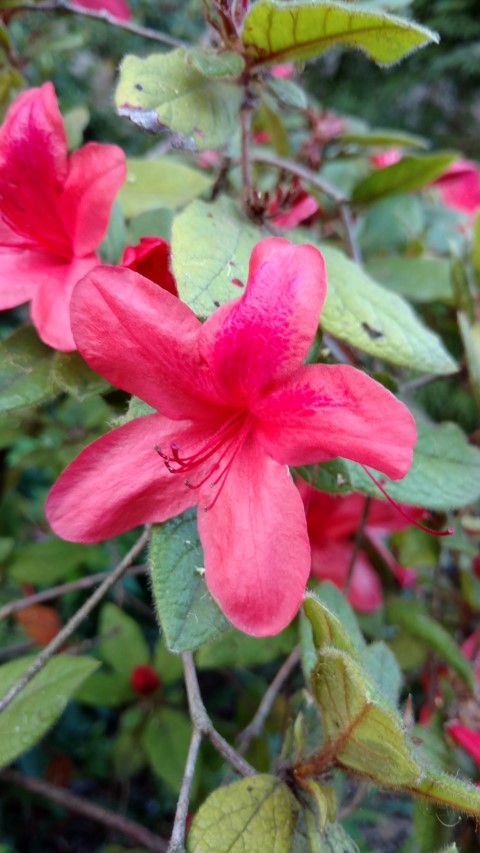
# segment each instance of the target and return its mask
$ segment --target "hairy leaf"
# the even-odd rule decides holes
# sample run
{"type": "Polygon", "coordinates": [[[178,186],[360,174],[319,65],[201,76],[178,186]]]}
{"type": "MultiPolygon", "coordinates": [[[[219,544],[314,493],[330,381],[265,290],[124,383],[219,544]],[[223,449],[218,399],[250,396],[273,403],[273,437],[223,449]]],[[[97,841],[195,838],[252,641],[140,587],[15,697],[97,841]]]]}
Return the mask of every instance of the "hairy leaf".
{"type": "Polygon", "coordinates": [[[127,163],[127,175],[126,180],[119,192],[118,198],[125,217],[129,219],[144,212],[160,208],[164,208],[176,210],[183,207],[208,189],[212,185],[212,180],[208,175],[175,160],[170,156],[151,159],[128,158],[127,163]]]}
{"type": "Polygon", "coordinates": [[[2,366],[2,374],[0,378],[0,412],[3,412],[40,403],[55,396],[51,379],[52,361],[55,352],[40,341],[33,327],[27,326],[18,329],[0,343],[0,362],[2,366]]]}

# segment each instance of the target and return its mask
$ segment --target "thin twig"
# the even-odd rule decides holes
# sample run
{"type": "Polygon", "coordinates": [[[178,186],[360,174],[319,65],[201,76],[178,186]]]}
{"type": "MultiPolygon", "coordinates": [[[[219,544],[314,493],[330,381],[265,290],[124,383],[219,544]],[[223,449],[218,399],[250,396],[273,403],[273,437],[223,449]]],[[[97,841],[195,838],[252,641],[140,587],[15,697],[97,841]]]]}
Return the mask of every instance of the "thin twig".
{"type": "Polygon", "coordinates": [[[238,749],[240,754],[244,755],[252,740],[259,735],[271,710],[276,697],[284,683],[297,665],[300,659],[300,653],[299,648],[297,645],[286,659],[267,689],[259,706],[253,718],[240,735],[238,741],[238,749]]]}
{"type": "MultiPolygon", "coordinates": [[[[110,576],[111,572],[101,572],[77,579],[77,580],[61,584],[9,603],[0,608],[0,621],[30,606],[57,598],[70,592],[85,589],[94,586],[105,578],[110,576]]],[[[145,573],[147,569],[145,565],[133,567],[123,574],[133,576],[145,573]]]]}
{"type": "Polygon", "coordinates": [[[346,596],[348,593],[356,561],[363,542],[366,522],[371,501],[371,497],[366,497],[364,503],[352,550],[348,567],[345,576],[342,589],[343,592],[346,596]]]}
{"type": "Polygon", "coordinates": [[[256,771],[215,729],[208,715],[201,695],[194,663],[192,653],[186,652],[182,656],[187,694],[191,717],[193,725],[201,734],[208,738],[217,750],[236,772],[245,777],[255,775],[256,771]]]}
{"type": "Polygon", "coordinates": [[[320,177],[314,172],[293,160],[275,155],[261,152],[257,152],[251,155],[251,161],[260,163],[284,170],[296,175],[317,188],[327,196],[337,203],[342,206],[348,202],[347,197],[338,189],[320,177]]]}
{"type": "Polygon", "coordinates": [[[9,689],[0,702],[0,712],[6,708],[46,664],[51,657],[57,652],[102,599],[108,591],[122,576],[126,570],[141,552],[148,542],[150,530],[148,526],[134,545],[123,559],[60,631],[53,639],[37,656],[21,678],[9,689]]]}
{"type": "Polygon", "coordinates": [[[0,774],[0,782],[16,785],[26,790],[40,795],[72,811],[82,815],[91,820],[96,821],[132,839],[146,849],[160,853],[166,853],[168,843],[152,832],[133,821],[103,807],[97,805],[64,789],[38,778],[28,777],[16,770],[2,770],[0,774]]]}
{"type": "Polygon", "coordinates": [[[201,732],[195,728],[193,730],[181,788],[177,804],[174,823],[168,851],[168,853],[184,853],[185,848],[184,845],[186,829],[186,824],[189,806],[190,794],[198,753],[202,738],[201,732]]]}
{"type": "Polygon", "coordinates": [[[243,103],[240,110],[241,153],[241,165],[242,193],[243,203],[246,207],[251,199],[252,185],[252,171],[250,150],[251,142],[252,108],[251,98],[246,87],[243,103]]]}
{"type": "Polygon", "coordinates": [[[22,11],[47,12],[61,11],[104,22],[123,30],[150,40],[158,42],[174,47],[187,47],[183,41],[162,32],[127,21],[119,19],[105,10],[96,11],[76,6],[66,0],[41,0],[40,3],[26,2],[12,9],[16,13],[22,11]]]}

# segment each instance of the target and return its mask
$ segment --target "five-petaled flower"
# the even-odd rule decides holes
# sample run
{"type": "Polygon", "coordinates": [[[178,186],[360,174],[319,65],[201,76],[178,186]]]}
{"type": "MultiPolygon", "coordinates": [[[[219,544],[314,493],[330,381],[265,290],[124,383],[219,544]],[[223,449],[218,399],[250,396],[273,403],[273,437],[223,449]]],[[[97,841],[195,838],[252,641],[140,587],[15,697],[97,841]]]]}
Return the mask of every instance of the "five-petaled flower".
{"type": "Polygon", "coordinates": [[[17,97],[8,110],[0,134],[0,309],[7,309],[31,300],[31,318],[42,340],[54,348],[66,351],[76,349],[71,331],[69,311],[72,292],[76,282],[100,262],[96,250],[106,231],[113,200],[125,177],[125,156],[119,146],[89,142],[68,157],[65,131],[52,83],[48,82],[41,87],[28,90],[17,97]]]}
{"type": "Polygon", "coordinates": [[[279,632],[297,612],[310,570],[310,547],[302,499],[287,467],[327,460],[340,455],[373,467],[395,479],[404,476],[410,464],[416,432],[412,415],[387,389],[355,368],[343,365],[303,364],[316,331],[327,286],[322,255],[311,245],[296,246],[281,237],[259,241],[252,253],[247,284],[241,296],[221,306],[202,324],[188,307],[165,290],[127,268],[97,267],[76,286],[72,301],[72,326],[78,348],[90,366],[115,385],[139,397],[159,412],[133,419],[92,443],[66,469],[48,495],[46,513],[53,530],[71,541],[92,542],[113,536],[142,523],[163,521],[198,503],[198,530],[203,547],[207,586],[231,622],[246,633],[265,635],[279,632]]]}

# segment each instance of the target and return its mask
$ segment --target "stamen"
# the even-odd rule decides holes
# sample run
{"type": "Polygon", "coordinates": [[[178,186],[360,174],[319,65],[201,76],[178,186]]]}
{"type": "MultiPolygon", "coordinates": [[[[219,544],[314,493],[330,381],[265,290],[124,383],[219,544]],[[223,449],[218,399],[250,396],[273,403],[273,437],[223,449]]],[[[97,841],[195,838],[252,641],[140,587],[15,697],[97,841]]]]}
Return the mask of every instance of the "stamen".
{"type": "Polygon", "coordinates": [[[365,472],[378,488],[386,499],[397,511],[401,515],[411,524],[424,531],[435,536],[442,537],[451,535],[455,533],[455,528],[448,528],[442,531],[437,531],[419,522],[412,516],[408,513],[390,496],[382,485],[364,465],[361,466],[365,472]]]}

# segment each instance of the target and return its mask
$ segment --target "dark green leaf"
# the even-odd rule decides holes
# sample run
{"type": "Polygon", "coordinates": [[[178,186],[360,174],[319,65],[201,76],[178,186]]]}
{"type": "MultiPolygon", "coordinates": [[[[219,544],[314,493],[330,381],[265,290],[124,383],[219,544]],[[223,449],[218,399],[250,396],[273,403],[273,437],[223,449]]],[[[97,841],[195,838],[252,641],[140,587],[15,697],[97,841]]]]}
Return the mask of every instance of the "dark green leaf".
{"type": "Polygon", "coordinates": [[[394,193],[402,193],[415,191],[424,187],[444,172],[457,155],[453,153],[437,153],[420,156],[406,156],[397,163],[375,171],[356,185],[352,194],[352,201],[357,202],[370,202],[386,195],[394,193]]]}
{"type": "Polygon", "coordinates": [[[52,361],[55,352],[40,341],[33,327],[27,326],[18,329],[0,343],[0,362],[2,366],[2,374],[0,378],[0,412],[3,412],[40,403],[55,396],[51,379],[52,361]]]}

